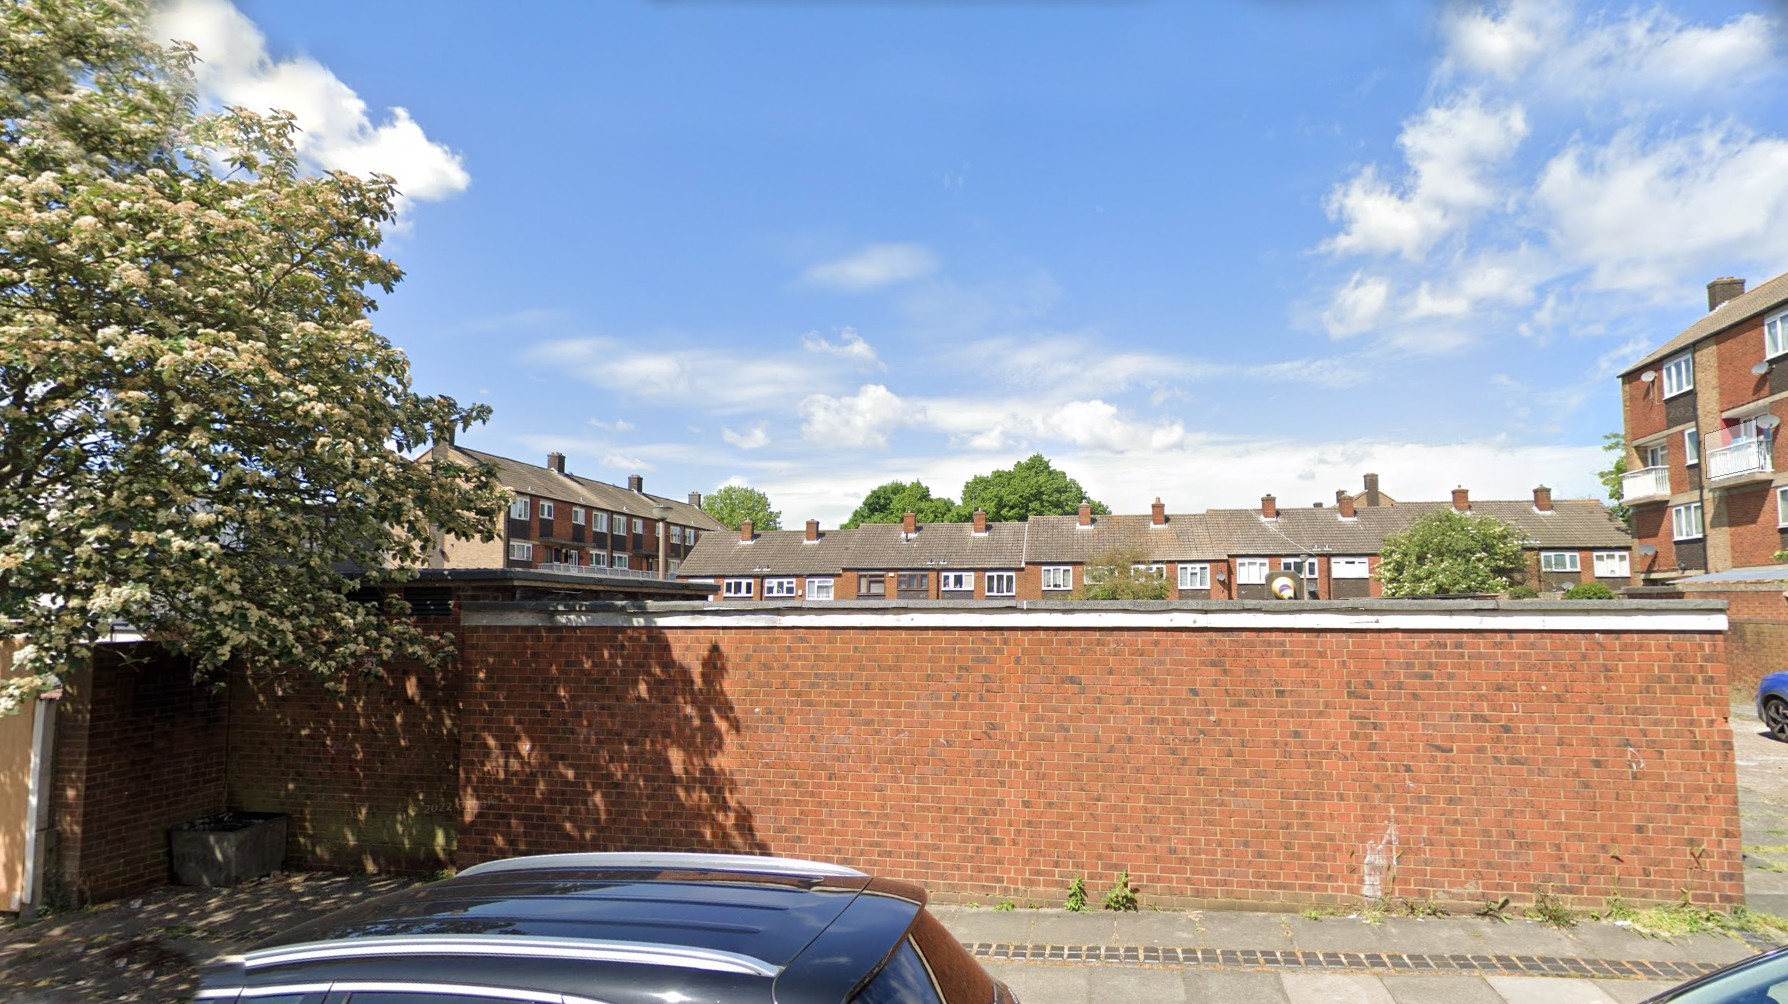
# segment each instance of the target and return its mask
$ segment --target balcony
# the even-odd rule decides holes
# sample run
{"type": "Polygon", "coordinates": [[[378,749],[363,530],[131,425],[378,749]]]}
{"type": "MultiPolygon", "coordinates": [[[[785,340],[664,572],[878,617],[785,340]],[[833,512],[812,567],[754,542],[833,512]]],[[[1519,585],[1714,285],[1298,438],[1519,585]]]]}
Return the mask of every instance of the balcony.
{"type": "Polygon", "coordinates": [[[1626,504],[1638,499],[1654,496],[1667,496],[1671,493],[1667,467],[1650,467],[1627,473],[1622,476],[1622,503],[1626,504]]]}
{"type": "Polygon", "coordinates": [[[657,578],[657,572],[600,566],[551,562],[536,566],[537,570],[592,576],[603,576],[645,578],[657,578]]]}
{"type": "Polygon", "coordinates": [[[1705,460],[1707,475],[1711,483],[1768,474],[1773,471],[1770,444],[1769,440],[1760,438],[1740,441],[1731,445],[1706,452],[1705,460]]]}

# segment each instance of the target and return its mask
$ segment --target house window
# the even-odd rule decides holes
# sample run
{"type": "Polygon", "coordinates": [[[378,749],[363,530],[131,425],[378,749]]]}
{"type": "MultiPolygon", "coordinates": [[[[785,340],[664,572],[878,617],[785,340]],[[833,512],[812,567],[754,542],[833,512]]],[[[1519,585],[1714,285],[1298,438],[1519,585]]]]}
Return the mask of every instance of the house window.
{"type": "Polygon", "coordinates": [[[953,591],[960,592],[973,590],[973,573],[965,572],[946,572],[940,574],[940,591],[953,591]]]}
{"type": "Polygon", "coordinates": [[[686,543],[692,546],[697,543],[698,537],[698,531],[693,528],[688,528],[685,532],[686,543]]]}
{"type": "Polygon", "coordinates": [[[1264,584],[1268,571],[1268,560],[1263,558],[1238,558],[1236,562],[1237,585],[1258,584],[1264,584]]]}
{"type": "Polygon", "coordinates": [[[585,521],[585,511],[582,507],[576,506],[571,507],[571,523],[574,525],[584,525],[585,521]]]}
{"type": "Polygon", "coordinates": [[[592,528],[595,532],[606,533],[608,530],[609,521],[607,512],[594,512],[592,515],[592,528]]]}
{"type": "Polygon", "coordinates": [[[1772,358],[1788,351],[1788,310],[1766,319],[1764,325],[1766,357],[1772,358]]]}
{"type": "Polygon", "coordinates": [[[1684,434],[1685,465],[1693,465],[1698,464],[1700,458],[1699,451],[1699,438],[1697,430],[1686,430],[1684,434]]]}
{"type": "Polygon", "coordinates": [[[1335,579],[1365,579],[1369,577],[1369,559],[1364,557],[1336,557],[1330,559],[1331,577],[1335,579]]]}
{"type": "Polygon", "coordinates": [[[723,583],[723,596],[729,598],[749,598],[753,596],[754,579],[726,579],[723,583]]]}
{"type": "Polygon", "coordinates": [[[1188,590],[1206,590],[1210,589],[1209,568],[1208,564],[1180,564],[1178,568],[1178,588],[1183,591],[1188,590]]]}
{"type": "Polygon", "coordinates": [[[1629,554],[1624,551],[1613,551],[1611,552],[1595,552],[1593,556],[1594,575],[1598,578],[1607,578],[1630,579],[1630,563],[1629,554]]]}
{"type": "Polygon", "coordinates": [[[1300,558],[1284,558],[1281,563],[1282,570],[1291,571],[1298,574],[1304,579],[1313,581],[1318,578],[1319,570],[1319,559],[1313,558],[1306,559],[1300,558]]]}
{"type": "Polygon", "coordinates": [[[1644,468],[1661,468],[1667,466],[1667,447],[1663,443],[1644,447],[1641,452],[1644,456],[1644,468]]]}
{"type": "Polygon", "coordinates": [[[1776,488],[1776,500],[1778,511],[1778,526],[1788,526],[1788,486],[1776,488]]]}
{"type": "Polygon", "coordinates": [[[554,518],[555,511],[554,502],[544,500],[540,503],[539,510],[541,520],[550,520],[554,518]]]}
{"type": "Polygon", "coordinates": [[[639,535],[643,533],[643,524],[641,518],[633,518],[632,523],[632,534],[639,535]]]}
{"type": "Polygon", "coordinates": [[[1131,566],[1134,573],[1139,573],[1145,576],[1160,580],[1165,580],[1165,563],[1136,563],[1131,566]]]}
{"type": "Polygon", "coordinates": [[[629,560],[627,555],[620,553],[613,553],[611,561],[612,567],[618,569],[625,569],[629,568],[629,560]]]}
{"type": "Polygon", "coordinates": [[[882,573],[873,572],[869,573],[858,573],[858,596],[863,597],[884,597],[886,592],[886,578],[882,573]]]}
{"type": "Polygon", "coordinates": [[[1041,569],[1042,583],[1041,589],[1048,591],[1064,591],[1073,589],[1073,566],[1046,566],[1041,569]]]}
{"type": "Polygon", "coordinates": [[[668,564],[668,571],[671,576],[675,576],[679,573],[680,565],[680,559],[674,558],[670,558],[668,564]]]}
{"type": "Polygon", "coordinates": [[[1697,502],[1671,508],[1673,538],[1677,540],[1692,539],[1702,537],[1704,533],[1702,507],[1701,503],[1697,502]]]}
{"type": "Polygon", "coordinates": [[[531,500],[524,496],[514,500],[509,508],[509,515],[511,519],[526,520],[530,518],[531,506],[531,500]]]}
{"type": "Polygon", "coordinates": [[[514,560],[533,561],[533,544],[524,542],[510,542],[509,547],[509,557],[514,560]]]}
{"type": "Polygon", "coordinates": [[[898,573],[897,578],[897,591],[927,591],[929,587],[929,573],[898,573]]]}
{"type": "Polygon", "coordinates": [[[1015,596],[1015,572],[988,572],[985,576],[985,596],[1015,596]]]}
{"type": "Polygon", "coordinates": [[[1578,552],[1572,551],[1550,551],[1541,553],[1541,571],[1574,573],[1580,571],[1580,557],[1578,552]]]}
{"type": "Polygon", "coordinates": [[[1693,389],[1693,362],[1691,353],[1685,353],[1666,362],[1663,366],[1664,397],[1670,397],[1693,389]]]}
{"type": "Polygon", "coordinates": [[[682,544],[682,528],[673,524],[670,529],[670,542],[676,544],[682,544]]]}
{"type": "Polygon", "coordinates": [[[625,535],[627,532],[627,517],[620,514],[615,514],[612,519],[612,532],[617,535],[625,535]]]}
{"type": "Polygon", "coordinates": [[[764,580],[764,587],[763,594],[765,598],[777,598],[792,597],[796,595],[796,580],[790,576],[786,578],[769,578],[764,580]]]}
{"type": "Polygon", "coordinates": [[[830,601],[834,599],[834,580],[830,578],[807,578],[806,583],[806,598],[811,601],[830,601]]]}
{"type": "Polygon", "coordinates": [[[563,563],[574,567],[579,565],[579,552],[575,550],[567,550],[562,553],[561,559],[563,563]]]}

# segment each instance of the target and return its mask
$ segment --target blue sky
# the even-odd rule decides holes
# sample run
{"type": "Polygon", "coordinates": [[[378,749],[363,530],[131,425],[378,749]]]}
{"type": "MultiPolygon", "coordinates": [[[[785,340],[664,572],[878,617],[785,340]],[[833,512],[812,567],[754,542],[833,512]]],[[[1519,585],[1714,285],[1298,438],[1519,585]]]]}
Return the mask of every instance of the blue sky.
{"type": "Polygon", "coordinates": [[[767,491],[788,526],[812,516],[834,526],[878,483],[916,478],[953,497],[965,479],[1041,451],[1116,511],[1248,506],[1270,491],[1284,506],[1328,502],[1373,470],[1395,497],[1522,497],[1542,482],[1562,497],[1600,496],[1601,437],[1621,424],[1614,374],[1705,312],[1705,282],[1729,274],[1757,282],[1788,270],[1788,8],[1779,2],[1684,4],[1207,2],[566,2],[533,4],[182,0],[163,9],[157,31],[199,44],[207,100],[297,112],[312,165],[394,174],[407,196],[387,249],[408,274],[374,321],[411,358],[418,390],[492,404],[496,417],[462,442],[535,462],[558,449],[574,472],[676,496],[742,482],[767,491]]]}

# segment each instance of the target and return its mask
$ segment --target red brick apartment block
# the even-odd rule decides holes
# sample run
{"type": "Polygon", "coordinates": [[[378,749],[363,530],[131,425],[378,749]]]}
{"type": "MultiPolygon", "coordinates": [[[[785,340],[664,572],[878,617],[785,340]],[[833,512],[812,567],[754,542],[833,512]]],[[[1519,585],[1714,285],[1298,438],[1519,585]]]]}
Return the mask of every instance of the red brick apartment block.
{"type": "Polygon", "coordinates": [[[1240,603],[1170,611],[866,610],[764,612],[740,607],[652,616],[507,607],[468,611],[464,628],[459,863],[532,852],[641,849],[754,851],[841,861],[962,897],[1057,898],[1076,873],[1097,885],[1127,868],[1152,903],[1304,903],[1386,893],[1470,903],[1547,888],[1582,905],[1622,898],[1735,905],[1743,899],[1735,779],[1726,719],[1724,615],[1718,606],[1681,600],[1589,609],[1579,604],[1485,604],[1475,609],[1389,602],[1298,612],[1240,603]]]}

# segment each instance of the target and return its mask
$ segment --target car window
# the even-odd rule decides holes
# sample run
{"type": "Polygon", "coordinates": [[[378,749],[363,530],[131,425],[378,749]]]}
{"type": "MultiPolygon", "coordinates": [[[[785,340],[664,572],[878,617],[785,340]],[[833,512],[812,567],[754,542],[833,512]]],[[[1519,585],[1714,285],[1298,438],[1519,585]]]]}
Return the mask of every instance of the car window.
{"type": "Polygon", "coordinates": [[[1670,1004],[1788,1004],[1788,957],[1762,959],[1757,964],[1744,966],[1662,999],[1670,1004]]]}
{"type": "Polygon", "coordinates": [[[929,971],[910,939],[903,940],[878,974],[852,1000],[852,1004],[942,1004],[942,1000],[929,971]]]}
{"type": "Polygon", "coordinates": [[[525,1004],[537,1004],[561,1001],[560,995],[492,990],[467,993],[444,989],[354,991],[342,999],[349,1004],[525,1004]]]}
{"type": "Polygon", "coordinates": [[[994,999],[994,985],[990,977],[947,929],[928,912],[921,910],[904,940],[883,969],[852,1001],[864,1004],[914,1003],[981,1004],[994,999]]]}

